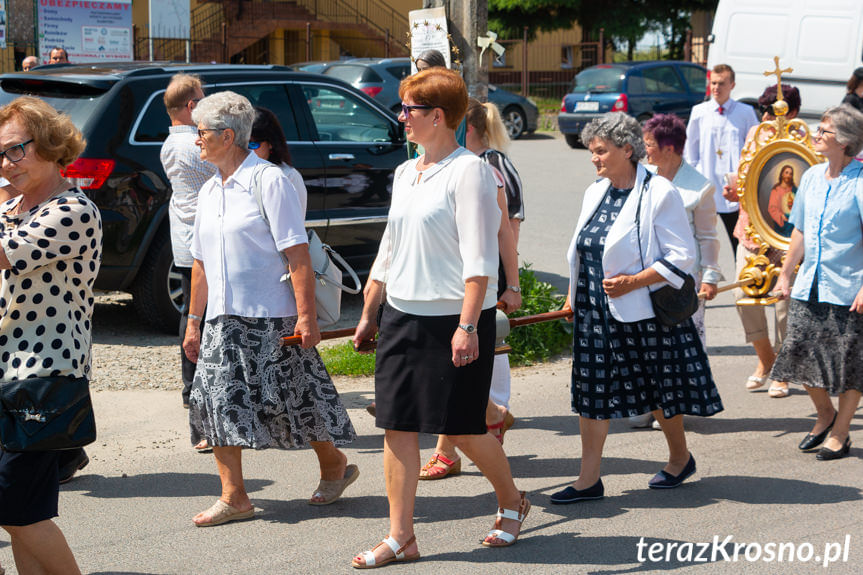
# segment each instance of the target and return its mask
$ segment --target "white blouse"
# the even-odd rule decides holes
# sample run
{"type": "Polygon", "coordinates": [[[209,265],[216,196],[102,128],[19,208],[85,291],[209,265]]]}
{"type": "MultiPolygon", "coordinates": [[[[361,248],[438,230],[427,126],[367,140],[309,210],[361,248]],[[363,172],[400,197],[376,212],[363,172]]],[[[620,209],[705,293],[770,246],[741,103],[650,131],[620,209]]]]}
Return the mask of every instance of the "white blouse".
{"type": "Polygon", "coordinates": [[[489,278],[482,308],[487,309],[496,305],[498,258],[498,231],[501,219],[494,176],[486,163],[470,152],[460,147],[441,162],[421,172],[417,170],[418,159],[410,160],[397,168],[394,176],[392,199],[387,225],[370,278],[386,283],[388,303],[400,311],[416,315],[438,316],[459,314],[462,308],[465,282],[468,278],[485,276],[489,278]]]}
{"type": "Polygon", "coordinates": [[[280,281],[285,268],[278,252],[308,242],[304,224],[304,217],[297,191],[280,169],[265,169],[261,177],[262,201],[271,225],[269,229],[262,218],[251,187],[255,167],[260,164],[273,165],[250,152],[238,169],[223,184],[219,173],[206,183],[200,191],[191,252],[194,258],[203,262],[208,287],[207,318],[211,319],[223,315],[235,315],[245,317],[289,317],[297,315],[296,303],[289,283],[280,281]]]}
{"type": "Polygon", "coordinates": [[[303,217],[305,220],[305,215],[307,211],[307,192],[302,175],[294,168],[288,164],[282,163],[279,166],[296,190],[301,206],[303,217]]]}

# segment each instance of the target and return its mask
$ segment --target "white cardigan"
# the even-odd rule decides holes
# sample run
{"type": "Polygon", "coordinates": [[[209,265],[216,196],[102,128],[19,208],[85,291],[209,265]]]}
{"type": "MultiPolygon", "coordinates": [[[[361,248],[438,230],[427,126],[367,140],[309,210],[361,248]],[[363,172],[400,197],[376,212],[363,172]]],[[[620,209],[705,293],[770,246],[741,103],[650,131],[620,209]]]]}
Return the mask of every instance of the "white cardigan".
{"type": "MultiPolygon", "coordinates": [[[[641,209],[640,234],[644,263],[657,271],[667,281],[653,284],[652,289],[657,289],[668,283],[678,289],[684,281],[665,262],[669,263],[685,273],[692,273],[695,261],[696,246],[684,205],[678,192],[668,180],[654,174],[644,192],[641,209]]],[[[643,270],[636,238],[635,214],[646,171],[643,166],[638,165],[635,186],[625,201],[617,218],[610,228],[606,238],[602,263],[605,279],[621,274],[633,275],[643,270]]],[[[576,245],[578,235],[590,219],[603,199],[610,184],[609,179],[600,179],[586,189],[582,207],[567,256],[570,267],[570,300],[574,306],[579,260],[576,245]]],[[[639,288],[619,297],[608,299],[611,314],[620,322],[634,322],[655,317],[647,288],[639,288]]]]}

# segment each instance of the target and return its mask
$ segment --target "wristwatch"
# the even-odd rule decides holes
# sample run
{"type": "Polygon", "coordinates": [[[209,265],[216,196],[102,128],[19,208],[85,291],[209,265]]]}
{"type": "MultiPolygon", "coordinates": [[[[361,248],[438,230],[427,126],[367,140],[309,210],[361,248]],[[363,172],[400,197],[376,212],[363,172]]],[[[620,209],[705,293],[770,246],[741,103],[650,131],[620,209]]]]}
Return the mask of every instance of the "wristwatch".
{"type": "Polygon", "coordinates": [[[459,326],[457,326],[466,332],[466,333],[471,334],[475,333],[476,331],[476,326],[473,324],[459,324],[459,326]]]}
{"type": "Polygon", "coordinates": [[[520,293],[521,291],[520,286],[518,285],[510,285],[506,287],[508,288],[506,289],[510,290],[515,293],[520,293]]]}

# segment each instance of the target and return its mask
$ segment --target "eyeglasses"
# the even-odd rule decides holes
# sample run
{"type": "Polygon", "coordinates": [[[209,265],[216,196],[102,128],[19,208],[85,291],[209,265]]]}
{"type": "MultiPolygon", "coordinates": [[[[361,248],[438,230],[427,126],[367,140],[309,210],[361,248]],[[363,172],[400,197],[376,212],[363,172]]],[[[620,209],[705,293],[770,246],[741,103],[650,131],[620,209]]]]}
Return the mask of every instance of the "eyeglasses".
{"type": "Polygon", "coordinates": [[[191,98],[193,99],[188,100],[196,105],[204,98],[191,98]]]}
{"type": "Polygon", "coordinates": [[[260,142],[256,142],[250,141],[247,146],[249,150],[256,150],[260,148],[261,147],[261,143],[260,142]]]}
{"type": "Polygon", "coordinates": [[[426,105],[407,105],[402,102],[401,108],[402,106],[402,113],[405,118],[409,117],[412,110],[431,110],[438,106],[426,105]]]}
{"type": "Polygon", "coordinates": [[[25,158],[25,146],[35,140],[31,139],[22,143],[14,145],[1,152],[0,153],[0,162],[2,162],[2,158],[4,157],[12,163],[16,163],[25,158]]]}
{"type": "Polygon", "coordinates": [[[206,133],[211,131],[220,132],[224,131],[226,129],[198,129],[197,132],[199,139],[203,139],[206,133]]]}
{"type": "Polygon", "coordinates": [[[825,130],[820,127],[818,127],[815,133],[815,136],[819,138],[823,137],[824,134],[834,134],[835,136],[835,131],[825,130]]]}

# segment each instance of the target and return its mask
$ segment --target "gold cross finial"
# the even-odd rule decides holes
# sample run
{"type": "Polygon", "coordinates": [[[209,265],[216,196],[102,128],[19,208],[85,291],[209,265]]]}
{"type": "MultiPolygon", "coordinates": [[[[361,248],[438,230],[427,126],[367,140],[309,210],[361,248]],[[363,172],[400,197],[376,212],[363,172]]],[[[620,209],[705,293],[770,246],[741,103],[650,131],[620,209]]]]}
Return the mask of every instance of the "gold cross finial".
{"type": "Polygon", "coordinates": [[[782,93],[781,76],[784,73],[793,73],[793,68],[780,69],[779,62],[779,57],[775,55],[774,59],[775,65],[775,69],[770,71],[765,71],[763,74],[766,76],[775,75],[777,78],[777,101],[782,101],[783,99],[782,93]]]}

